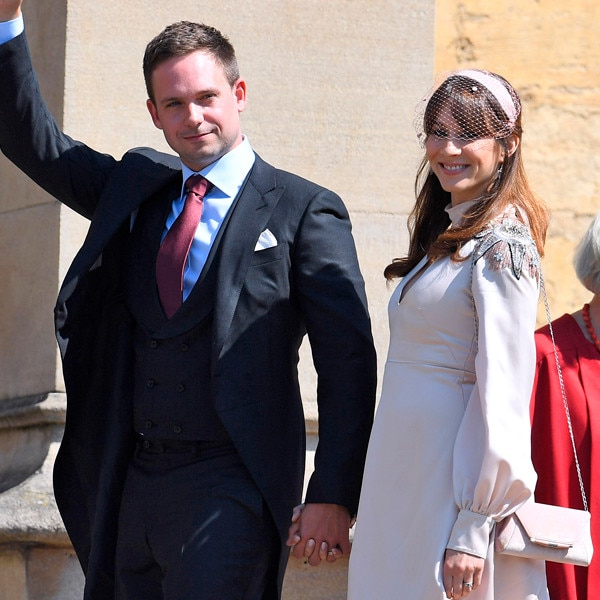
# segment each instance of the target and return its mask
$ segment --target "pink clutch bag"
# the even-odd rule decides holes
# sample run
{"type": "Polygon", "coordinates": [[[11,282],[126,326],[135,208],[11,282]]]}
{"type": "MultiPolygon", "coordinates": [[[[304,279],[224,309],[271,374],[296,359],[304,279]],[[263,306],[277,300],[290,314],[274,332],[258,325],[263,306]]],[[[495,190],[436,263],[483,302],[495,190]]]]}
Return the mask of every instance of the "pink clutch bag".
{"type": "Polygon", "coordinates": [[[495,551],[500,553],[555,562],[573,564],[581,566],[589,566],[593,553],[591,533],[591,519],[579,463],[562,372],[554,337],[548,302],[542,275],[540,270],[540,283],[553,346],[556,366],[574,458],[575,465],[583,503],[584,510],[536,503],[532,501],[527,502],[513,514],[496,524],[495,551]]]}
{"type": "Polygon", "coordinates": [[[496,524],[495,552],[528,558],[586,566],[590,564],[593,553],[590,525],[590,515],[589,511],[561,507],[531,502],[527,502],[513,514],[496,524]]]}

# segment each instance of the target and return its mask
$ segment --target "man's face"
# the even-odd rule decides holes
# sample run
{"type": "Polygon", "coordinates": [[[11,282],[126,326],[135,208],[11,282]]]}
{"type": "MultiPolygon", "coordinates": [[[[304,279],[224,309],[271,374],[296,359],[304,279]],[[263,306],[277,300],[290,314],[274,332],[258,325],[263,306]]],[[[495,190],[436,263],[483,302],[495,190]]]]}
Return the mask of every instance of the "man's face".
{"type": "Polygon", "coordinates": [[[211,55],[203,51],[196,51],[184,56],[171,58],[159,64],[152,73],[152,87],[155,101],[148,99],[147,106],[155,126],[162,130],[169,145],[180,157],[183,163],[194,171],[198,171],[215,161],[239,144],[242,140],[239,114],[244,110],[246,103],[246,83],[240,79],[232,86],[228,83],[224,70],[211,55]]]}

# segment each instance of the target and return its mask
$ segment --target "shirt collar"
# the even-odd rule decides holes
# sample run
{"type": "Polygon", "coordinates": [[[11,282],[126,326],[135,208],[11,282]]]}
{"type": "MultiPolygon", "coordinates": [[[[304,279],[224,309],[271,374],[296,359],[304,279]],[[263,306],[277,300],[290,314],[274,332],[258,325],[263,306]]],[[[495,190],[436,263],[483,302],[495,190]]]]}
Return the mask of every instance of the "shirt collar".
{"type": "MultiPolygon", "coordinates": [[[[226,197],[235,198],[244,182],[255,161],[255,155],[253,150],[247,137],[243,136],[242,142],[226,154],[200,171],[199,173],[203,176],[226,197]]],[[[182,163],[183,183],[190,176],[197,173],[182,163]]],[[[211,194],[215,191],[211,189],[211,194]]]]}

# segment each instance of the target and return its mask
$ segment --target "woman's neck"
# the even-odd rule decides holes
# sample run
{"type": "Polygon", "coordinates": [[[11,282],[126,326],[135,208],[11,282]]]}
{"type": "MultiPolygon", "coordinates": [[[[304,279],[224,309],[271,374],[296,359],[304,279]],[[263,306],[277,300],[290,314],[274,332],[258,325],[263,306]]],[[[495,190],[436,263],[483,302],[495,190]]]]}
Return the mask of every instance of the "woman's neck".
{"type": "Polygon", "coordinates": [[[589,328],[591,327],[597,339],[600,338],[600,295],[594,295],[592,299],[588,303],[589,327],[584,318],[583,309],[572,314],[573,318],[577,321],[586,339],[591,343],[596,343],[589,328]]]}
{"type": "Polygon", "coordinates": [[[600,296],[595,294],[589,302],[589,312],[592,323],[596,331],[596,333],[600,338],[600,296]]]}

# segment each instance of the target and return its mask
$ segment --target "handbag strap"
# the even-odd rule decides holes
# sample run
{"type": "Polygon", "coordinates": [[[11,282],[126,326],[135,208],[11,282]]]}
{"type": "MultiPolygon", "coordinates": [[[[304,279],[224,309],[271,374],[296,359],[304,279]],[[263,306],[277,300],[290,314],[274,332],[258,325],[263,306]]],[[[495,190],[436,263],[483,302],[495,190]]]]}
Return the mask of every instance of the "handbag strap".
{"type": "Polygon", "coordinates": [[[565,387],[556,345],[548,301],[541,269],[540,270],[540,287],[542,292],[544,303],[554,354],[563,403],[565,411],[568,429],[574,454],[575,464],[583,502],[584,510],[589,513],[585,490],[574,437],[565,387]]]}

